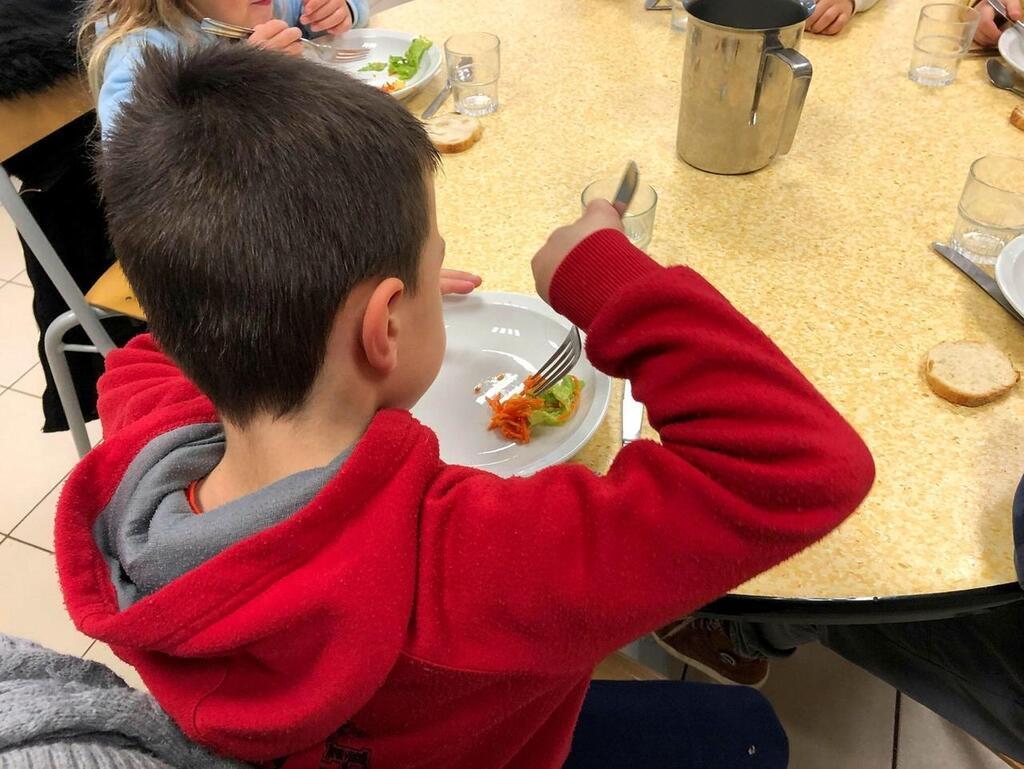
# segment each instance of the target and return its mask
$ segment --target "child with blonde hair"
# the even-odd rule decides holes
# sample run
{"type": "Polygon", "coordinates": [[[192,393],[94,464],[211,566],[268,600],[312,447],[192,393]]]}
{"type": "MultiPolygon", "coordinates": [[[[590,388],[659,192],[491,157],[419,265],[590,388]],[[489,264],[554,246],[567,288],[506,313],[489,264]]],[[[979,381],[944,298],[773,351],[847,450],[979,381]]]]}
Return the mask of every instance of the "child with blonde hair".
{"type": "Polygon", "coordinates": [[[164,50],[196,44],[202,39],[198,22],[205,17],[252,28],[253,33],[246,43],[294,55],[302,55],[300,23],[312,33],[340,34],[351,28],[365,26],[370,14],[367,0],[89,0],[79,32],[79,48],[81,59],[86,63],[90,86],[97,100],[97,116],[105,137],[124,102],[130,97],[142,50],[150,44],[164,50]]]}

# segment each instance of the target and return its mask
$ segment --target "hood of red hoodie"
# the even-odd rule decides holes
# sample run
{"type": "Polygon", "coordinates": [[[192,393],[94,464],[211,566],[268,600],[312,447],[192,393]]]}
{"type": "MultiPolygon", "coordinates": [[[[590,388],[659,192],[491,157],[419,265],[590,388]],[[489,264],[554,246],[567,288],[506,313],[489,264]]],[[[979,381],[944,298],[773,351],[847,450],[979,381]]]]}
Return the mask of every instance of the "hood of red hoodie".
{"type": "Polygon", "coordinates": [[[440,468],[436,437],[404,411],[380,411],[343,465],[312,500],[286,520],[234,544],[164,586],[121,609],[108,565],[94,536],[94,523],[112,499],[135,458],[156,438],[179,427],[217,420],[206,400],[169,419],[166,410],[138,421],[92,451],[69,476],[57,508],[56,543],[59,575],[69,613],[81,632],[105,642],[136,668],[156,698],[192,738],[246,760],[265,760],[317,745],[351,718],[378,690],[394,666],[408,633],[415,587],[419,510],[427,486],[440,468]]]}

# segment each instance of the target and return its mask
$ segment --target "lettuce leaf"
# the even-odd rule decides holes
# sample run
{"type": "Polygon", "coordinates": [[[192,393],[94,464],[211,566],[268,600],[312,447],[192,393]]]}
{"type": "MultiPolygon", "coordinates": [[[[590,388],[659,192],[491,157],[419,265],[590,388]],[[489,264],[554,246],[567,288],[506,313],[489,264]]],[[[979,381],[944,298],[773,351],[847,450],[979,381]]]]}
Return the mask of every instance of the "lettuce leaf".
{"type": "Polygon", "coordinates": [[[372,62],[359,69],[360,72],[373,72],[382,71],[388,67],[388,63],[384,62],[372,62]]]}
{"type": "Polygon", "coordinates": [[[412,41],[404,56],[389,56],[388,74],[397,76],[403,80],[410,80],[417,72],[423,55],[434,44],[429,39],[418,37],[412,41]]]}
{"type": "Polygon", "coordinates": [[[530,419],[531,426],[542,425],[558,425],[564,423],[574,411],[576,394],[577,381],[581,390],[584,384],[572,375],[566,375],[541,397],[544,403],[542,407],[531,412],[530,419]]]}

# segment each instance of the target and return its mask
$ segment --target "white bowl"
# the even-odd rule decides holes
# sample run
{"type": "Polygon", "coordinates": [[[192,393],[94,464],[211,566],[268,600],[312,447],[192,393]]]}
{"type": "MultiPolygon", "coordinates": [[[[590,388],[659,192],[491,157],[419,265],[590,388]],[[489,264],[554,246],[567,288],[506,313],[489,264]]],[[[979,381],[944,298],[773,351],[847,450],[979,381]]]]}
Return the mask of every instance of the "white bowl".
{"type": "Polygon", "coordinates": [[[1010,67],[1015,70],[1020,77],[1024,77],[1024,34],[1013,25],[1001,34],[998,45],[1000,54],[1010,67]]]}
{"type": "Polygon", "coordinates": [[[1024,236],[1020,236],[1011,241],[1003,248],[997,260],[995,268],[996,281],[1000,289],[1007,300],[1020,315],[1024,316],[1024,236]]]}
{"type": "MultiPolygon", "coordinates": [[[[390,56],[403,56],[417,35],[394,30],[370,28],[351,30],[334,41],[335,47],[358,48],[367,43],[374,45],[366,59],[357,62],[329,64],[375,87],[380,87],[393,78],[385,70],[381,72],[360,72],[359,70],[372,62],[387,62],[390,56]]],[[[441,66],[443,57],[441,48],[442,44],[433,40],[433,45],[424,53],[417,73],[402,89],[392,92],[394,96],[404,99],[414,94],[431,79],[441,66]]]]}
{"type": "Polygon", "coordinates": [[[467,296],[446,297],[444,313],[448,341],[444,362],[435,382],[412,411],[414,416],[437,432],[442,459],[448,463],[483,468],[504,477],[528,475],[571,458],[588,442],[602,422],[610,399],[610,378],[593,368],[584,355],[572,373],[584,382],[577,413],[564,425],[535,427],[529,444],[517,444],[488,429],[491,411],[485,400],[488,381],[502,374],[500,388],[534,373],[563,341],[571,324],[536,296],[496,292],[480,292],[467,296]],[[480,392],[475,391],[477,384],[486,384],[480,392]]]}

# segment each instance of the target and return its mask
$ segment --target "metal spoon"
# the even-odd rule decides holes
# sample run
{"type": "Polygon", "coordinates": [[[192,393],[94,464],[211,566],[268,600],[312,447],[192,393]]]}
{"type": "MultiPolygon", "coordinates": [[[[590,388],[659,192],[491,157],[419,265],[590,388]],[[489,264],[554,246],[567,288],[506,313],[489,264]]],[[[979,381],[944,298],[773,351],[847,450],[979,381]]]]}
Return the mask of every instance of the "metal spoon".
{"type": "Polygon", "coordinates": [[[1024,89],[1019,86],[1012,70],[1001,61],[996,59],[990,59],[986,64],[987,73],[991,83],[998,88],[1010,91],[1019,96],[1024,97],[1024,89]]]}

